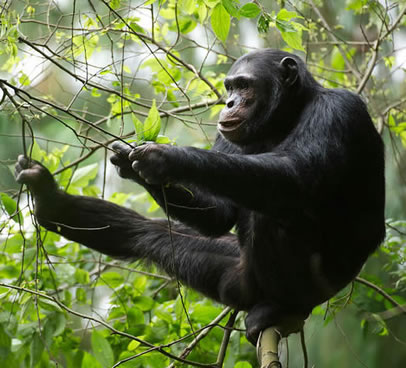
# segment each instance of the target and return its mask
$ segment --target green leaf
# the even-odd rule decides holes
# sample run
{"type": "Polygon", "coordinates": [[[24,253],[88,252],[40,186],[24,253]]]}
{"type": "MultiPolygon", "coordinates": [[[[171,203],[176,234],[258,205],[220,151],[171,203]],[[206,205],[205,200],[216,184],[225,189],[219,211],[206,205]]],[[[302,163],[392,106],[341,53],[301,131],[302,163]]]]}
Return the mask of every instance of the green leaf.
{"type": "Polygon", "coordinates": [[[155,200],[152,196],[148,196],[148,201],[150,204],[150,206],[147,211],[148,213],[152,213],[160,209],[160,206],[155,200]]]}
{"type": "Polygon", "coordinates": [[[165,321],[169,324],[174,324],[174,320],[173,315],[164,308],[160,307],[162,308],[156,308],[158,309],[154,310],[154,314],[161,320],[165,321]]]}
{"type": "Polygon", "coordinates": [[[89,186],[85,186],[82,191],[83,193],[83,195],[91,197],[98,197],[101,193],[101,191],[99,187],[95,185],[87,185],[89,186]]]}
{"type": "Polygon", "coordinates": [[[89,272],[83,269],[79,268],[77,268],[75,272],[75,280],[80,284],[86,284],[90,282],[90,279],[89,272]]]}
{"type": "Polygon", "coordinates": [[[10,265],[4,265],[0,266],[0,278],[6,278],[10,279],[17,278],[19,274],[19,272],[18,268],[14,265],[10,265]]]}
{"type": "Polygon", "coordinates": [[[197,8],[199,22],[202,24],[206,21],[207,14],[208,12],[207,7],[201,0],[198,6],[198,10],[197,8]]]}
{"type": "Polygon", "coordinates": [[[258,19],[257,24],[257,28],[260,33],[264,33],[268,32],[272,19],[270,15],[266,13],[262,13],[258,19]]]}
{"type": "Polygon", "coordinates": [[[361,13],[363,8],[368,2],[368,0],[350,0],[347,5],[346,10],[353,10],[355,14],[359,14],[361,13]]]}
{"type": "Polygon", "coordinates": [[[112,288],[114,288],[122,285],[124,281],[123,276],[116,272],[106,272],[101,275],[99,281],[98,279],[97,285],[103,284],[107,285],[112,288]]]}
{"type": "Polygon", "coordinates": [[[101,364],[96,360],[96,358],[91,355],[87,352],[85,350],[83,358],[81,365],[81,368],[103,368],[101,364]]]}
{"type": "MultiPolygon", "coordinates": [[[[188,17],[183,17],[178,20],[179,28],[179,29],[182,34],[186,34],[189,33],[194,30],[197,25],[197,24],[192,18],[188,17]]],[[[180,70],[176,70],[177,73],[180,70]]]]}
{"type": "Polygon", "coordinates": [[[196,306],[195,304],[192,314],[193,320],[194,320],[203,324],[206,324],[213,320],[220,312],[220,308],[216,307],[217,306],[212,306],[197,304],[196,306]]]}
{"type": "Polygon", "coordinates": [[[118,192],[114,192],[109,199],[109,201],[121,206],[123,206],[130,197],[132,195],[130,194],[118,192]]]}
{"type": "Polygon", "coordinates": [[[89,183],[89,181],[94,179],[96,177],[98,170],[98,165],[99,164],[95,163],[77,169],[73,175],[71,182],[71,185],[81,188],[86,187],[89,183]]]}
{"type": "Polygon", "coordinates": [[[24,240],[24,239],[20,233],[18,233],[11,237],[7,237],[4,242],[1,243],[1,246],[4,251],[10,254],[21,253],[23,248],[24,240]]]}
{"type": "Polygon", "coordinates": [[[249,362],[245,361],[240,361],[235,364],[234,368],[252,368],[252,366],[249,362]]]}
{"type": "Polygon", "coordinates": [[[406,146],[406,132],[404,131],[403,131],[399,133],[399,135],[401,139],[402,144],[405,148],[406,146]]]}
{"type": "Polygon", "coordinates": [[[163,144],[171,144],[172,142],[170,138],[166,136],[159,135],[155,141],[156,143],[163,144]]]}
{"type": "Polygon", "coordinates": [[[44,346],[40,337],[38,333],[36,332],[33,337],[31,342],[30,351],[30,367],[35,367],[35,366],[39,361],[41,357],[42,353],[44,349],[44,346]]]}
{"type": "Polygon", "coordinates": [[[339,70],[343,70],[345,66],[345,61],[343,57],[338,48],[339,47],[334,47],[331,58],[331,66],[335,69],[339,70]]]}
{"type": "Polygon", "coordinates": [[[75,298],[76,296],[77,301],[85,304],[87,301],[87,296],[86,291],[82,288],[77,288],[75,294],[75,298]]]}
{"type": "Polygon", "coordinates": [[[158,59],[155,57],[153,58],[147,59],[141,66],[142,69],[147,68],[147,67],[151,69],[152,72],[156,73],[162,70],[163,66],[164,68],[168,68],[168,63],[167,61],[162,59],[158,59]]]}
{"type": "Polygon", "coordinates": [[[288,21],[295,18],[304,18],[300,16],[295,12],[293,11],[288,11],[288,10],[284,8],[282,9],[281,9],[277,15],[277,20],[286,21],[288,21]]]}
{"type": "Polygon", "coordinates": [[[152,327],[150,331],[149,330],[146,336],[146,340],[151,342],[154,343],[163,342],[168,335],[169,330],[168,325],[165,321],[159,320],[152,326],[152,327]]]}
{"type": "Polygon", "coordinates": [[[301,31],[297,31],[295,32],[281,32],[281,35],[283,39],[288,45],[294,49],[302,51],[305,51],[302,44],[302,33],[301,31]]]}
{"type": "Polygon", "coordinates": [[[110,345],[106,338],[100,333],[96,330],[94,330],[91,337],[91,343],[93,352],[96,358],[101,364],[104,368],[110,368],[114,363],[114,354],[110,345]]]}
{"type": "Polygon", "coordinates": [[[121,0],[110,0],[109,5],[110,3],[111,8],[115,10],[119,8],[120,6],[121,0]]]}
{"type": "Polygon", "coordinates": [[[132,120],[135,130],[136,138],[138,142],[142,141],[144,137],[144,132],[143,134],[144,127],[143,123],[140,121],[134,113],[132,113],[131,116],[132,120]]]}
{"type": "Polygon", "coordinates": [[[152,309],[155,303],[155,302],[152,298],[145,296],[138,296],[134,298],[134,305],[144,312],[152,309]]]}
{"type": "Polygon", "coordinates": [[[281,33],[284,32],[296,32],[296,30],[292,24],[293,23],[285,20],[276,19],[275,23],[276,25],[276,26],[281,33]]]}
{"type": "Polygon", "coordinates": [[[393,127],[397,126],[396,125],[394,118],[392,114],[389,114],[388,117],[388,124],[390,128],[393,127]]]}
{"type": "Polygon", "coordinates": [[[213,10],[211,16],[211,24],[214,32],[219,39],[224,42],[226,41],[230,28],[231,21],[230,15],[226,10],[222,4],[217,4],[213,10]]]}
{"type": "Polygon", "coordinates": [[[66,324],[66,318],[64,314],[62,313],[55,313],[54,315],[50,316],[49,320],[53,325],[54,326],[53,331],[53,337],[61,335],[64,331],[66,324]]]}
{"type": "Polygon", "coordinates": [[[94,87],[93,89],[92,87],[91,93],[92,97],[100,97],[101,95],[102,94],[98,91],[100,90],[98,89],[94,87]]]}
{"type": "Polygon", "coordinates": [[[11,344],[11,338],[6,332],[3,326],[1,324],[0,327],[0,360],[5,360],[10,352],[11,344]]]}
{"type": "Polygon", "coordinates": [[[39,146],[35,140],[34,140],[28,151],[30,158],[38,161],[41,162],[46,155],[45,151],[41,150],[40,146],[39,146]]]}
{"type": "Polygon", "coordinates": [[[40,298],[38,303],[39,303],[42,308],[49,311],[62,311],[59,305],[57,304],[53,301],[46,299],[40,298]]]}
{"type": "Polygon", "coordinates": [[[135,351],[138,347],[140,344],[140,342],[135,340],[133,340],[128,344],[127,349],[127,350],[131,351],[135,351]]]}
{"type": "Polygon", "coordinates": [[[141,294],[142,293],[144,292],[147,284],[148,280],[146,276],[138,275],[140,276],[137,276],[133,283],[134,289],[141,294]]]}
{"type": "Polygon", "coordinates": [[[29,78],[25,73],[21,72],[21,77],[20,75],[19,81],[22,86],[26,86],[30,85],[31,82],[29,78]]]}
{"type": "Polygon", "coordinates": [[[196,4],[195,0],[180,0],[178,5],[181,10],[182,8],[182,11],[189,15],[193,14],[196,8],[196,4]]]}
{"type": "Polygon", "coordinates": [[[4,207],[9,216],[16,222],[23,223],[23,218],[19,212],[17,214],[17,202],[5,193],[1,191],[0,195],[0,199],[3,204],[4,207]]]}
{"type": "Polygon", "coordinates": [[[128,309],[126,314],[127,316],[127,322],[129,326],[133,326],[146,323],[145,322],[144,313],[139,308],[135,307],[128,309]]]}
{"type": "Polygon", "coordinates": [[[240,16],[239,10],[235,1],[231,0],[222,0],[222,4],[226,10],[230,15],[234,17],[239,18],[240,16]]]}
{"type": "Polygon", "coordinates": [[[252,3],[247,3],[240,8],[239,13],[242,16],[248,18],[254,18],[258,16],[261,12],[261,10],[256,4],[252,3]]]}
{"type": "Polygon", "coordinates": [[[3,192],[1,193],[0,194],[0,198],[6,210],[9,215],[10,216],[14,215],[15,212],[17,208],[17,204],[15,200],[14,200],[5,193],[3,192]]]}
{"type": "Polygon", "coordinates": [[[147,141],[155,141],[160,131],[161,127],[161,121],[159,113],[156,107],[156,103],[155,99],[154,99],[147,118],[146,119],[144,123],[143,131],[144,139],[147,141]]]}

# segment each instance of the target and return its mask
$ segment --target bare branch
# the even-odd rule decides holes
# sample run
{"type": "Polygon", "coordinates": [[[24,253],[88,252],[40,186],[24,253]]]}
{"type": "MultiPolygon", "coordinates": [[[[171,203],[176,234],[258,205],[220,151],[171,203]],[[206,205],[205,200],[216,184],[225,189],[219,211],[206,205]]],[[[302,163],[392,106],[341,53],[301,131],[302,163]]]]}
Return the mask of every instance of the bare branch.
{"type": "Polygon", "coordinates": [[[356,277],[355,281],[371,288],[381,295],[390,302],[397,308],[406,314],[406,307],[401,305],[397,302],[388,294],[382,289],[380,288],[376,285],[372,283],[367,280],[360,277],[356,277]]]}

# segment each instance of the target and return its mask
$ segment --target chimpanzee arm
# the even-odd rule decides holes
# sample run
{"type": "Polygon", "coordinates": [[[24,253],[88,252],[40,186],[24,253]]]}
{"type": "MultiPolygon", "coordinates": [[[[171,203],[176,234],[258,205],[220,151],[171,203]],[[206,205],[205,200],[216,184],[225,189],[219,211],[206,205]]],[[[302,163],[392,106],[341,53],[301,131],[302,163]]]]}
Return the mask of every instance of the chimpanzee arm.
{"type": "Polygon", "coordinates": [[[190,226],[194,227],[202,233],[213,236],[220,235],[230,230],[236,221],[237,212],[234,204],[228,199],[217,196],[191,183],[175,183],[170,185],[150,184],[135,171],[131,167],[132,163],[129,159],[128,156],[131,151],[131,146],[117,141],[113,146],[115,153],[111,158],[111,162],[116,166],[118,172],[121,177],[131,179],[144,187],[153,197],[162,208],[166,212],[172,217],[177,219],[190,226]]]}
{"type": "Polygon", "coordinates": [[[165,145],[150,144],[135,148],[129,156],[133,163],[133,169],[152,183],[169,183],[188,182],[214,193],[220,197],[225,197],[240,205],[257,210],[267,209],[280,203],[287,207],[291,204],[297,204],[304,199],[301,183],[293,155],[289,156],[276,153],[266,153],[253,155],[229,154],[190,147],[176,147],[165,145]]]}
{"type": "Polygon", "coordinates": [[[50,230],[105,254],[126,259],[146,259],[153,262],[170,275],[174,276],[189,286],[220,302],[242,309],[250,309],[253,290],[243,290],[242,285],[246,270],[240,262],[240,252],[236,236],[229,234],[215,239],[203,236],[182,224],[170,223],[166,220],[150,220],[131,210],[97,198],[69,195],[59,190],[47,168],[20,155],[16,168],[17,181],[27,185],[33,195],[35,204],[35,214],[40,224],[50,230]]]}

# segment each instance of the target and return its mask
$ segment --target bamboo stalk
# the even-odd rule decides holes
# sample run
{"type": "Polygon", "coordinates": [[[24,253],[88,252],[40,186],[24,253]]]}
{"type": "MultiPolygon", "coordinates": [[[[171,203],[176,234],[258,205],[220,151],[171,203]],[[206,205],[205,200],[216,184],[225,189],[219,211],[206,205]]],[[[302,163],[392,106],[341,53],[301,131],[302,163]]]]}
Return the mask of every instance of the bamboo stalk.
{"type": "Polygon", "coordinates": [[[277,326],[272,326],[267,328],[262,331],[258,339],[257,346],[257,358],[261,368],[283,368],[279,360],[279,351],[278,346],[282,337],[287,337],[292,333],[303,331],[304,321],[303,316],[295,315],[289,315],[277,326]]]}
{"type": "Polygon", "coordinates": [[[258,341],[257,350],[258,360],[260,364],[261,368],[283,368],[279,360],[278,349],[279,342],[281,338],[281,334],[276,327],[270,327],[261,332],[258,341]]]}

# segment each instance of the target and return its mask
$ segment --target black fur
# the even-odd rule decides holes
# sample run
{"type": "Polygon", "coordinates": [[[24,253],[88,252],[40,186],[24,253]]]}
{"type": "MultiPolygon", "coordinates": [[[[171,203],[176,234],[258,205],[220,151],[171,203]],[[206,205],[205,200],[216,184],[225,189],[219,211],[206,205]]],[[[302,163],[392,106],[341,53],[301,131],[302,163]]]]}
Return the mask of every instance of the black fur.
{"type": "Polygon", "coordinates": [[[148,220],[135,212],[98,199],[67,195],[56,188],[51,175],[39,164],[20,156],[16,169],[17,180],[28,185],[35,198],[37,218],[41,225],[103,253],[127,259],[146,259],[154,262],[170,274],[217,301],[249,312],[246,322],[250,340],[255,342],[259,331],[292,314],[306,316],[314,306],[327,300],[356,276],[369,254],[375,250],[384,237],[384,165],[383,144],[361,99],[356,95],[345,90],[323,88],[313,78],[299,58],[289,53],[269,49],[246,54],[234,64],[226,80],[229,97],[219,120],[219,134],[211,151],[188,147],[147,144],[132,149],[126,144],[114,144],[117,153],[111,159],[122,177],[129,178],[144,186],[177,222],[171,223],[171,234],[167,220],[148,220]],[[235,224],[236,235],[228,233],[235,224]]]}

